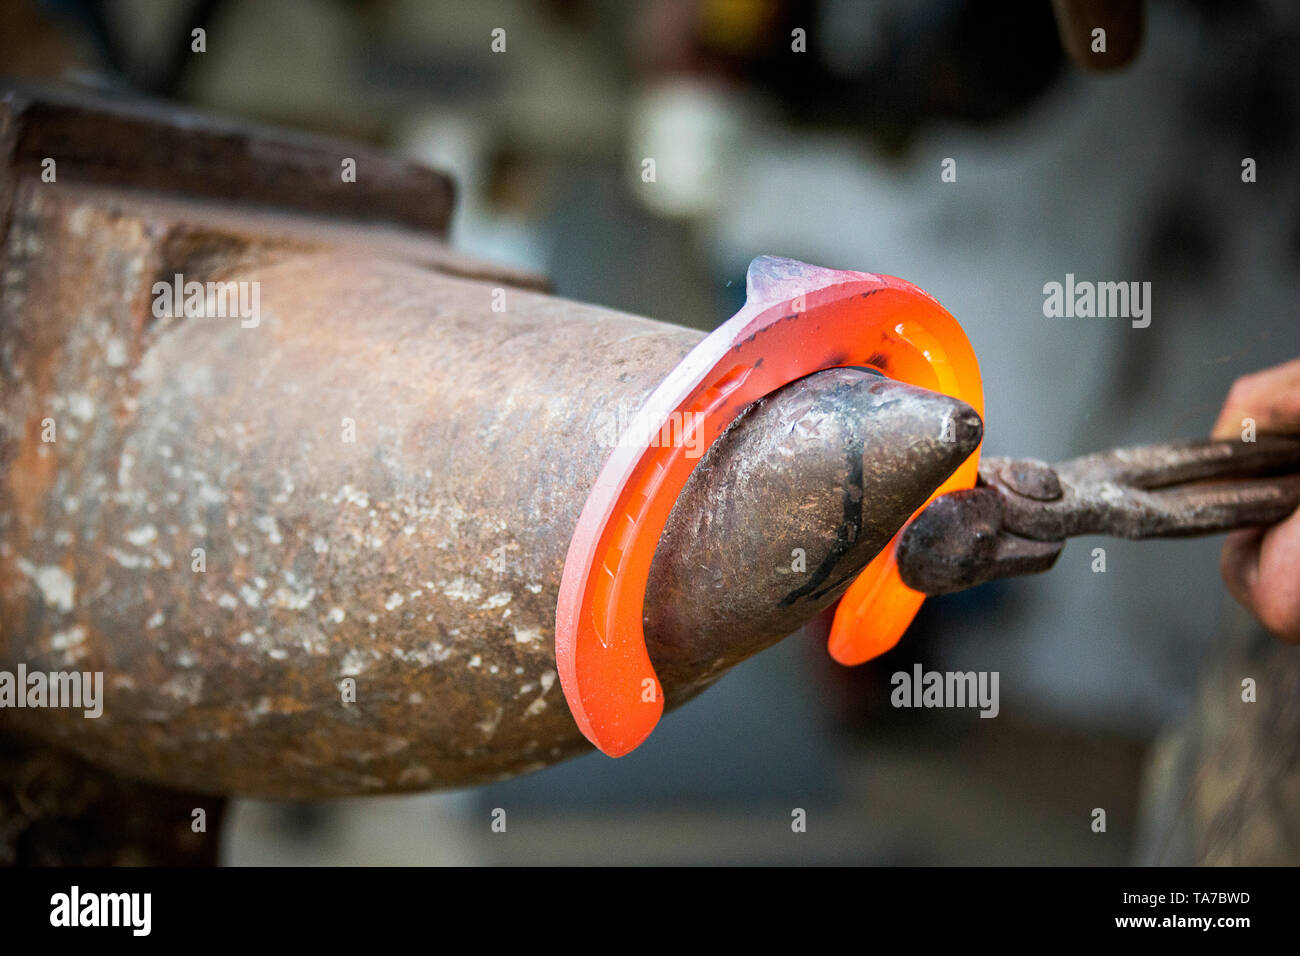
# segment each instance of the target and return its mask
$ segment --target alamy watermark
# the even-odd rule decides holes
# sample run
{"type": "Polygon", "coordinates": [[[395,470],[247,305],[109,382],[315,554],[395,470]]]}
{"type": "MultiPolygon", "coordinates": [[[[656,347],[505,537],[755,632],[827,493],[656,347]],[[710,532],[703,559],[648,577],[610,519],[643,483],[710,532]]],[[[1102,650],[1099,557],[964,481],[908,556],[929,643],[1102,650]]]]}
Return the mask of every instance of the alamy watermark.
{"type": "Polygon", "coordinates": [[[999,694],[999,672],[952,672],[924,671],[920,663],[913,665],[912,672],[898,671],[891,676],[891,704],[896,708],[980,708],[980,718],[995,718],[1000,711],[999,694]]]}
{"type": "Polygon", "coordinates": [[[16,672],[0,671],[0,708],[60,708],[83,709],[85,718],[95,719],[102,715],[104,674],[100,672],[28,671],[25,663],[20,663],[16,672]]]}
{"type": "Polygon", "coordinates": [[[154,283],[151,290],[153,295],[152,312],[155,318],[175,318],[179,317],[200,318],[240,318],[241,328],[256,328],[260,323],[260,281],[185,281],[183,275],[177,273],[171,283],[160,281],[154,283]]]}
{"type": "Polygon", "coordinates": [[[1095,282],[1087,280],[1076,281],[1074,273],[1066,273],[1065,282],[1049,281],[1043,287],[1043,315],[1050,318],[1129,318],[1133,328],[1145,328],[1150,325],[1152,299],[1151,282],[1095,282]]]}
{"type": "Polygon", "coordinates": [[[148,892],[83,892],[78,885],[72,885],[67,893],[56,893],[51,896],[50,925],[54,927],[114,927],[129,928],[134,936],[148,936],[151,931],[151,910],[152,894],[148,892]]]}
{"type": "Polygon", "coordinates": [[[621,403],[615,409],[600,413],[595,426],[596,436],[602,447],[682,447],[687,459],[699,459],[704,453],[704,413],[673,411],[663,422],[655,421],[621,403]]]}

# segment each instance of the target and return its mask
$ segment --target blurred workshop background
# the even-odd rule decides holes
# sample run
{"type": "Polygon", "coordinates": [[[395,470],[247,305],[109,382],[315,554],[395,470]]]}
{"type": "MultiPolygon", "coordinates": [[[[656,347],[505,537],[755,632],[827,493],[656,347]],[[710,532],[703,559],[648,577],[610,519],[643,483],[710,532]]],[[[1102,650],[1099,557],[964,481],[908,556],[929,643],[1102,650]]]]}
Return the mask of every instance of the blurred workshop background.
{"type": "MultiPolygon", "coordinates": [[[[374,142],[452,174],[460,190],[452,240],[467,253],[549,275],[559,295],[710,330],[741,306],[747,262],[761,253],[904,277],[935,295],[963,324],[981,360],[986,390],[986,452],[1056,460],[1100,448],[1205,435],[1234,377],[1300,355],[1300,142],[1300,6],[1286,0],[1150,2],[1141,52],[1124,71],[1085,71],[1064,54],[1050,0],[478,0],[468,4],[414,0],[10,0],[0,8],[0,71],[130,89],[222,114],[374,142]],[[1152,282],[1152,323],[1044,317],[1043,286],[1070,273],[1082,279],[1152,282]],[[206,51],[190,52],[194,28],[206,30],[206,51]],[[1257,182],[1242,182],[1245,157],[1257,162],[1257,182]],[[491,51],[493,30],[505,29],[505,53],[491,51]]],[[[1190,862],[1188,773],[1195,773],[1196,698],[1229,634],[1251,631],[1219,582],[1217,539],[1141,544],[1083,539],[1071,543],[1053,572],[931,601],[896,651],[853,671],[832,664],[816,635],[797,635],[743,665],[675,714],[637,752],[616,762],[595,754],[501,785],[451,793],[306,804],[236,801],[223,845],[226,863],[1073,863],[1190,862]],[[993,721],[966,710],[893,710],[888,675],[912,667],[1000,672],[1001,714],[993,721]],[[508,833],[490,832],[493,807],[509,808],[508,833]],[[791,833],[794,807],[807,809],[807,833],[791,833]],[[1092,571],[1094,546],[1106,547],[1106,573],[1092,571]],[[1107,809],[1106,833],[1091,828],[1097,807],[1107,809]]],[[[1271,852],[1296,862],[1300,836],[1281,822],[1271,852]]]]}

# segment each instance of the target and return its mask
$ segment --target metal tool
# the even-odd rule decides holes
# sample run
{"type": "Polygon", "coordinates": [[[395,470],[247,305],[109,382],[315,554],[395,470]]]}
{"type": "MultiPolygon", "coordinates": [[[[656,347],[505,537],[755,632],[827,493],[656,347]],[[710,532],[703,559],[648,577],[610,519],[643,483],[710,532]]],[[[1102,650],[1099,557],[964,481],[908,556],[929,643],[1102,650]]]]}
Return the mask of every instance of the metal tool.
{"type": "MultiPolygon", "coordinates": [[[[0,708],[0,738],[22,731],[127,777],[192,791],[304,798],[469,785],[538,769],[589,749],[562,698],[551,637],[565,553],[590,490],[629,421],[704,333],[538,293],[538,280],[464,259],[441,240],[452,187],[439,176],[394,164],[345,185],[337,177],[339,156],[363,156],[347,144],[293,144],[283,132],[212,130],[199,118],[0,92],[0,643],[0,672],[27,666],[103,673],[104,714],[89,720],[70,708],[0,708]],[[257,287],[261,319],[156,316],[154,281],[171,286],[175,275],[257,287]],[[165,175],[166,166],[214,172],[201,183],[165,175]],[[58,157],[58,182],[42,183],[40,156],[58,157]]],[[[644,640],[669,710],[696,695],[741,661],[787,636],[832,605],[980,441],[981,422],[969,404],[903,383],[895,366],[887,380],[853,368],[824,369],[751,404],[705,453],[678,497],[654,551],[645,594],[644,640]]]]}
{"type": "Polygon", "coordinates": [[[900,573],[906,585],[931,596],[962,590],[993,579],[1044,572],[1052,567],[1069,536],[1104,535],[1134,539],[1198,536],[1275,523],[1300,507],[1300,439],[1261,435],[1257,441],[1201,440],[1112,450],[1078,457],[1054,466],[1035,460],[988,457],[980,464],[978,486],[938,497],[901,535],[897,551],[900,573]]]}

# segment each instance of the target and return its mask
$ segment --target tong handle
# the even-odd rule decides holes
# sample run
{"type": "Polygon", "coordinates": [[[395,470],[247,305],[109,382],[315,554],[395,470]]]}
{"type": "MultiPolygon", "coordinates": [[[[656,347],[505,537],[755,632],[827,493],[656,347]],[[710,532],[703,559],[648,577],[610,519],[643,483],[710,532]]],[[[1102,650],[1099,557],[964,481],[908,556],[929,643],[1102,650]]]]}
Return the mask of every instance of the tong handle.
{"type": "Polygon", "coordinates": [[[1048,542],[1089,533],[1134,539],[1195,536],[1276,523],[1300,507],[1300,439],[1280,436],[1260,436],[1258,441],[1206,440],[1110,450],[1069,460],[1054,467],[1033,461],[989,458],[981,465],[981,480],[998,490],[1002,500],[1004,529],[1017,535],[1048,542]]]}
{"type": "Polygon", "coordinates": [[[1077,483],[1105,481],[1147,490],[1213,479],[1232,478],[1239,479],[1300,472],[1300,437],[1261,434],[1253,443],[1234,439],[1203,439],[1108,450],[1071,459],[1056,465],[1055,469],[1061,478],[1077,483]]]}

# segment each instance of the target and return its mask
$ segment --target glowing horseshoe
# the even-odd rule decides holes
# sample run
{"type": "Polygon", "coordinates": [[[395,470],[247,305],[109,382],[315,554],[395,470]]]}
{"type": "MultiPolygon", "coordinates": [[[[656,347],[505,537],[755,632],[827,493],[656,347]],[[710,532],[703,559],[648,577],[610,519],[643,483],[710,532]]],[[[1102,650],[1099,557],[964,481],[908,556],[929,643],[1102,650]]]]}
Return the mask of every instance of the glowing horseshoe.
{"type": "MultiPolygon", "coordinates": [[[[747,274],[747,303],[738,313],[699,343],[653,392],[602,469],[582,511],[567,553],[558,599],[555,636],[558,673],[569,708],[583,734],[604,753],[616,757],[632,751],[652,732],[663,712],[663,693],[647,652],[642,624],[644,596],[655,549],[674,504],[700,455],[749,404],[795,380],[824,369],[842,366],[870,366],[894,379],[959,398],[983,415],[982,387],[976,358],[958,323],[929,295],[907,282],[887,276],[826,269],[766,255],[753,260],[747,274]],[[656,440],[668,421],[691,429],[670,447],[656,440]]],[[[893,541],[860,573],[837,607],[829,640],[830,654],[844,665],[860,663],[895,646],[925,598],[905,586],[898,575],[893,541]]],[[[975,485],[977,449],[932,496],[975,485]]]]}

